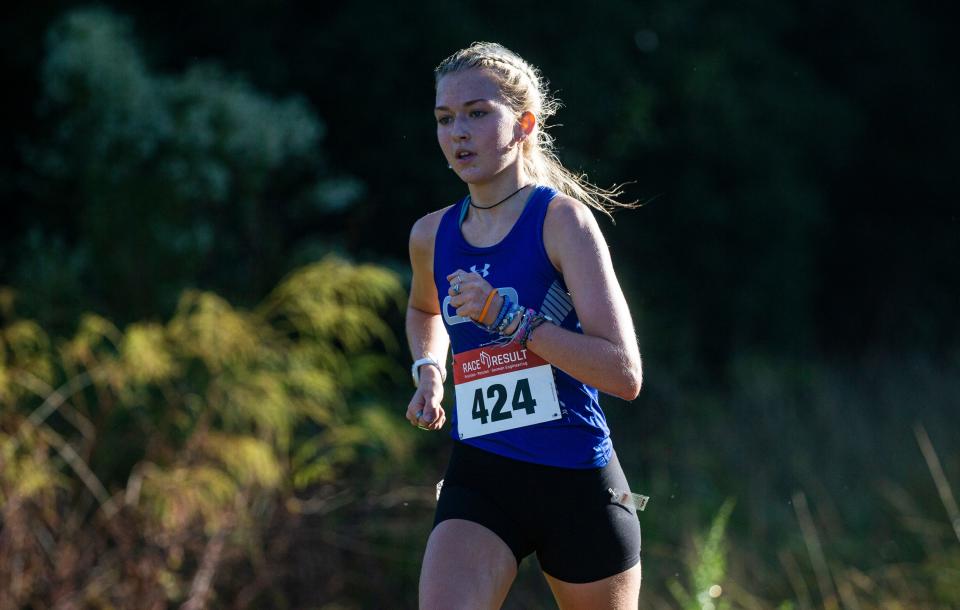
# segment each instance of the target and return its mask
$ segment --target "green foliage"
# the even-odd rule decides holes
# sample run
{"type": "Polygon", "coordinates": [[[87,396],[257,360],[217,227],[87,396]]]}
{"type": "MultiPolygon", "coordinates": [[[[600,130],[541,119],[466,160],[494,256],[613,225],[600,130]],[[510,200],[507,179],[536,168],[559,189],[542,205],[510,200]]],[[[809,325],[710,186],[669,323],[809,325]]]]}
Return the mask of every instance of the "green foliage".
{"type": "Polygon", "coordinates": [[[944,604],[955,607],[960,606],[960,549],[953,548],[929,559],[922,568],[933,584],[932,589],[936,599],[941,600],[944,604]]]}
{"type": "Polygon", "coordinates": [[[23,432],[24,438],[20,441],[14,437],[0,436],[0,476],[2,480],[0,487],[0,504],[4,505],[27,501],[45,502],[51,500],[57,490],[67,486],[67,478],[57,471],[54,465],[42,460],[38,462],[36,454],[50,450],[33,430],[25,429],[23,432]]]}
{"type": "Polygon", "coordinates": [[[130,372],[133,385],[138,386],[153,383],[160,383],[168,380],[177,375],[180,370],[175,357],[168,348],[164,329],[161,325],[149,323],[147,324],[132,324],[127,329],[119,349],[124,368],[130,372]]]}
{"type": "MultiPolygon", "coordinates": [[[[85,314],[71,339],[54,341],[32,320],[13,319],[0,329],[0,401],[0,558],[0,579],[12,578],[17,565],[41,560],[42,550],[22,542],[24,532],[66,524],[47,552],[85,554],[119,544],[122,551],[65,567],[53,577],[36,568],[19,576],[25,580],[3,603],[44,605],[61,579],[76,583],[75,600],[91,600],[108,585],[110,604],[133,608],[138,602],[128,596],[130,575],[116,568],[158,553],[180,556],[173,568],[155,567],[137,573],[137,585],[176,604],[191,590],[192,566],[211,561],[222,582],[233,582],[232,570],[263,571],[266,551],[260,542],[270,528],[289,531],[296,523],[297,496],[308,495],[318,482],[344,486],[344,472],[365,472],[379,478],[412,454],[414,435],[396,434],[399,418],[368,398],[355,400],[354,388],[378,384],[377,368],[350,366],[355,359],[388,358],[398,344],[381,317],[404,301],[399,280],[386,270],[329,258],[293,272],[254,311],[237,308],[212,292],[185,291],[169,323],[136,322],[121,330],[103,316],[85,314]],[[91,497],[100,507],[90,513],[91,497]]],[[[262,588],[270,586],[270,575],[264,571],[262,588]]]]}
{"type": "Polygon", "coordinates": [[[716,600],[721,597],[727,574],[727,553],[725,531],[735,503],[731,497],[725,501],[712,520],[710,527],[703,538],[697,538],[694,542],[695,551],[687,562],[689,573],[689,591],[677,580],[670,581],[668,587],[676,600],[684,610],[725,610],[730,608],[730,603],[725,599],[716,600]]]}
{"type": "Polygon", "coordinates": [[[692,557],[687,551],[688,531],[716,531],[704,517],[704,505],[717,506],[733,495],[738,499],[722,539],[725,556],[721,598],[735,608],[767,608],[790,603],[796,608],[830,607],[935,609],[954,606],[957,540],[912,431],[919,420],[929,432],[954,490],[960,468],[954,421],[960,382],[960,359],[942,361],[926,355],[885,354],[867,362],[780,360],[751,354],[733,360],[727,389],[671,388],[670,381],[647,372],[655,409],[609,409],[608,417],[622,463],[643,465],[644,488],[656,502],[642,515],[645,542],[643,599],[654,608],[701,607],[694,575],[701,568],[702,584],[708,585],[707,568],[719,562],[699,562],[712,536],[704,533],[692,557]],[[800,488],[810,500],[809,516],[824,557],[812,558],[791,497],[800,488]],[[820,592],[820,577],[827,572],[836,590],[820,592]],[[655,429],[638,444],[626,434],[655,429]],[[661,421],[668,411],[676,416],[668,426],[661,421]],[[680,581],[685,568],[690,577],[680,581]]]}

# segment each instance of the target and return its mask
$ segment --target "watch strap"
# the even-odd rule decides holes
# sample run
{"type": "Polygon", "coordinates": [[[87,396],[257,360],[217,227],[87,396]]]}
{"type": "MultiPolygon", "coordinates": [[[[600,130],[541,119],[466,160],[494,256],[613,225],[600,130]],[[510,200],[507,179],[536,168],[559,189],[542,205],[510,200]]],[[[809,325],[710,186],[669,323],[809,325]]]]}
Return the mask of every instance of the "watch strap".
{"type": "Polygon", "coordinates": [[[445,370],[433,356],[430,352],[425,352],[423,357],[414,362],[411,368],[411,374],[415,387],[419,387],[420,377],[420,367],[427,364],[431,365],[437,368],[440,373],[442,382],[445,382],[446,376],[445,370]]]}

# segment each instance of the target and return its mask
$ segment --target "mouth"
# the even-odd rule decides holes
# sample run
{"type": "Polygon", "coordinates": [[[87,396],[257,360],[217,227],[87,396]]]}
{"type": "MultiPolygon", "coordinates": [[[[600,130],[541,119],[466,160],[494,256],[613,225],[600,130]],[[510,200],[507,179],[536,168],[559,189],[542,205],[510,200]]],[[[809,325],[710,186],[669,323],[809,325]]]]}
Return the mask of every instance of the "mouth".
{"type": "Polygon", "coordinates": [[[464,163],[468,162],[474,158],[476,154],[470,151],[461,150],[455,153],[455,160],[459,163],[464,163]]]}

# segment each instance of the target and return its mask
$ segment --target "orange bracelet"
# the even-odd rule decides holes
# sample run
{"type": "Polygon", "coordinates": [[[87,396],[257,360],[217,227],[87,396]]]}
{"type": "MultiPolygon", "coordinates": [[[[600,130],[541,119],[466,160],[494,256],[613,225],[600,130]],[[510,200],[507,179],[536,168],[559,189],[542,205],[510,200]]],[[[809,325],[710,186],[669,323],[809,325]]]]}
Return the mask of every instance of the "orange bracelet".
{"type": "Polygon", "coordinates": [[[483,324],[490,305],[492,302],[493,298],[498,292],[497,288],[492,288],[490,293],[489,293],[478,320],[482,324],[483,324]]]}

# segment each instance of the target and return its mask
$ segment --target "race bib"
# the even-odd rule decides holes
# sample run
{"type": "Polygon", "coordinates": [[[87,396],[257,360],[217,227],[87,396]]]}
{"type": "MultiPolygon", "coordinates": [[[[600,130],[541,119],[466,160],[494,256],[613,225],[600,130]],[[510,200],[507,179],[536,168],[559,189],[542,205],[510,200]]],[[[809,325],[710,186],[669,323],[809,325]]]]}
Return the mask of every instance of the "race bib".
{"type": "Polygon", "coordinates": [[[547,362],[529,350],[513,345],[484,347],[454,355],[454,372],[458,430],[460,439],[466,439],[561,418],[561,413],[553,373],[547,362]]]}

